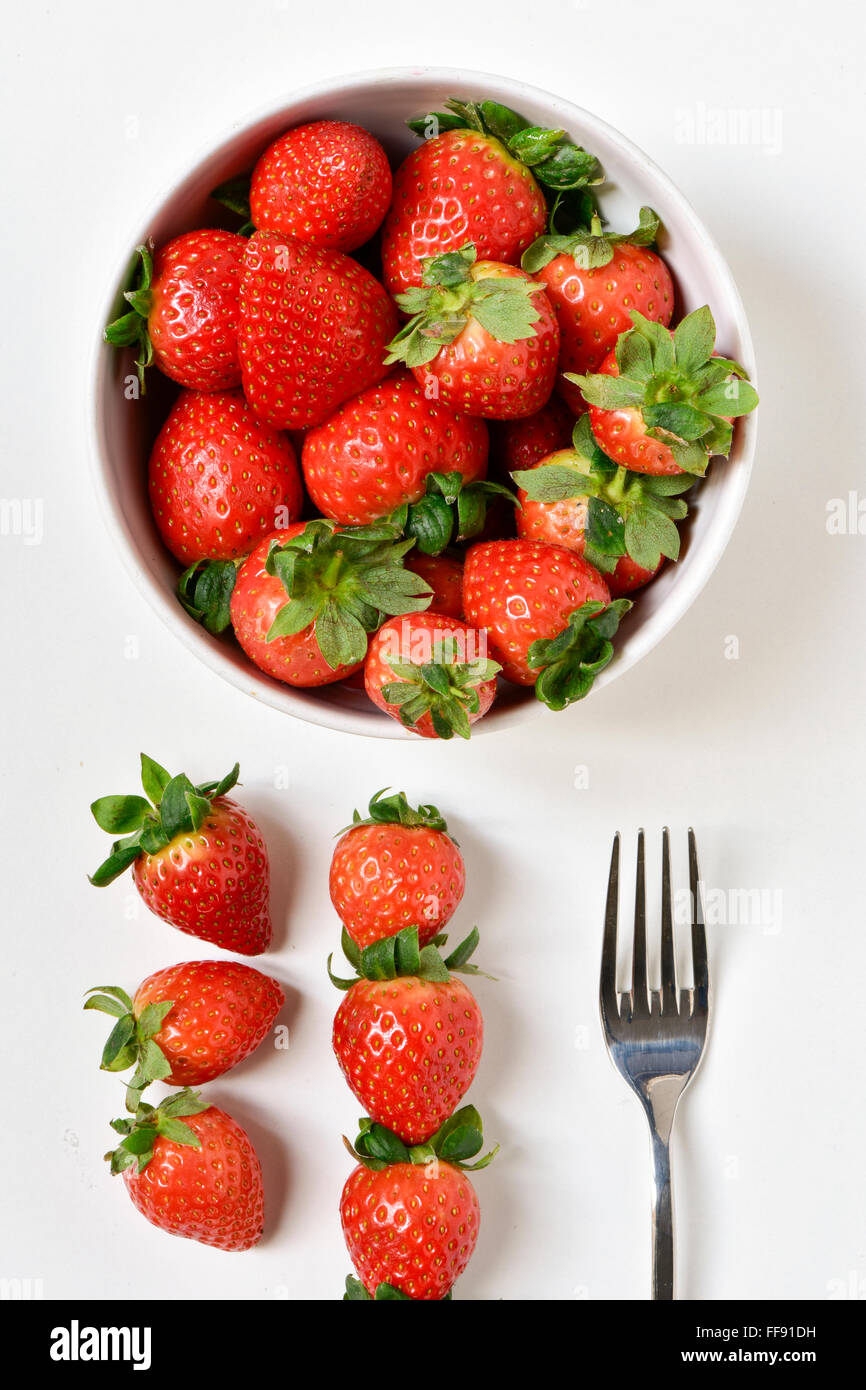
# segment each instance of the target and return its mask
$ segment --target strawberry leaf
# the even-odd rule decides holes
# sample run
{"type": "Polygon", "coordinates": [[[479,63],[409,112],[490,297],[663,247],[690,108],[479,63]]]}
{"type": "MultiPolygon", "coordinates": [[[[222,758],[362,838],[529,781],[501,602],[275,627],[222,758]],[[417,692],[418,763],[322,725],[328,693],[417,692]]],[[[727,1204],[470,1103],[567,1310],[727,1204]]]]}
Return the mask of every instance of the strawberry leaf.
{"type": "Polygon", "coordinates": [[[715,322],[708,306],[703,306],[685,317],[674,331],[673,339],[677,368],[686,375],[699,371],[712,355],[715,339],[715,322]]]}
{"type": "Polygon", "coordinates": [[[362,817],[358,811],[354,811],[352,824],[337,833],[339,834],[361,825],[398,824],[409,826],[423,826],[430,829],[447,832],[447,824],[437,807],[430,805],[421,805],[416,809],[411,806],[403,792],[393,793],[389,796],[384,795],[389,789],[385,788],[374,794],[369,803],[367,817],[362,817]]]}
{"type": "Polygon", "coordinates": [[[142,244],[135,249],[138,260],[133,269],[134,282],[131,288],[125,291],[123,298],[131,305],[131,310],[107,325],[104,331],[104,340],[116,347],[137,346],[138,355],[135,361],[142,396],[146,390],[146,372],[153,360],[153,350],[148,325],[148,317],[152,302],[151,289],[153,262],[148,246],[142,244]]]}
{"type": "Polygon", "coordinates": [[[101,797],[91,804],[91,812],[100,828],[112,834],[128,834],[140,828],[152,811],[150,803],[142,797],[135,795],[125,796],[124,795],[101,797]]]}
{"type": "Polygon", "coordinates": [[[213,561],[199,560],[185,570],[178,581],[177,596],[186,612],[213,634],[218,634],[230,627],[230,603],[237,575],[237,567],[232,560],[213,561]]]}
{"type": "MultiPolygon", "coordinates": [[[[347,1276],[345,1283],[345,1291],[343,1295],[343,1301],[373,1301],[365,1286],[356,1278],[352,1276],[347,1276]]],[[[413,122],[407,123],[411,126],[413,122]]]]}
{"type": "Polygon", "coordinates": [[[165,788],[170,780],[170,775],[167,770],[143,752],[140,755],[142,787],[145,793],[154,806],[158,806],[165,788]]]}
{"type": "Polygon", "coordinates": [[[378,628],[386,617],[425,609],[433,593],[421,577],[405,569],[403,559],[413,540],[401,538],[398,527],[390,523],[339,529],[334,523],[317,518],[287,542],[272,541],[266,562],[266,570],[279,579],[287,593],[287,602],[278,612],[267,635],[268,642],[312,628],[324,660],[333,669],[358,663],[366,654],[368,634],[378,628]]]}
{"type": "Polygon", "coordinates": [[[601,556],[617,558],[626,552],[625,533],[625,524],[619,511],[601,497],[591,497],[588,502],[585,532],[586,544],[601,556]]]}
{"type": "Polygon", "coordinates": [[[435,1159],[439,1159],[461,1169],[471,1171],[488,1165],[498,1150],[498,1146],[473,1165],[466,1162],[483,1148],[483,1126],[481,1118],[474,1106],[467,1105],[455,1112],[426,1143],[408,1148],[398,1136],[384,1126],[364,1116],[359,1123],[359,1132],[353,1147],[344,1137],[344,1143],[350,1154],[372,1170],[379,1171],[394,1163],[411,1163],[417,1166],[425,1166],[435,1159]]]}
{"type": "Polygon", "coordinates": [[[638,407],[644,400],[644,389],[641,382],[623,375],[613,376],[605,374],[582,375],[563,373],[566,379],[579,387],[586,401],[590,404],[604,410],[616,410],[638,407]]]}
{"type": "Polygon", "coordinates": [[[199,828],[210,809],[211,800],[236,783],[239,769],[237,764],[222,782],[214,782],[195,787],[184,774],[173,777],[148,755],[141,753],[141,783],[150,801],[136,795],[100,798],[92,804],[91,810],[100,827],[114,834],[126,828],[132,831],[126,838],[114,842],[111,853],[89,879],[94,886],[101,887],[111,883],[142,855],[159,853],[176,834],[187,833],[199,828]]]}
{"type": "Polygon", "coordinates": [[[419,367],[433,360],[442,348],[452,343],[473,318],[496,340],[511,343],[534,336],[540,311],[531,298],[540,288],[533,281],[505,274],[487,275],[473,281],[471,269],[477,257],[474,244],[468,243],[459,249],[425,260],[423,274],[424,288],[415,288],[397,297],[398,306],[411,317],[389,344],[385,360],[388,365],[402,360],[408,368],[419,367]]]}
{"type": "Polygon", "coordinates": [[[539,238],[524,252],[521,263],[523,269],[532,275],[559,255],[569,255],[580,268],[587,270],[603,267],[611,261],[616,245],[625,242],[640,246],[650,246],[656,239],[660,225],[658,215],[650,207],[641,207],[638,227],[629,234],[617,234],[603,231],[600,216],[592,216],[589,230],[580,229],[568,236],[547,234],[539,238]]]}
{"type": "Polygon", "coordinates": [[[451,972],[484,974],[468,961],[479,943],[479,933],[475,927],[469,935],[445,960],[439,950],[447,938],[443,935],[427,945],[423,949],[419,947],[419,931],[417,926],[410,926],[393,935],[379,939],[359,953],[344,932],[343,947],[344,953],[357,972],[354,979],[346,979],[334,975],[331,969],[332,956],[328,958],[328,974],[335,987],[345,991],[361,980],[392,980],[407,976],[414,976],[436,982],[447,983],[451,972]]]}
{"type": "Polygon", "coordinates": [[[251,217],[250,204],[250,191],[251,179],[249,174],[240,174],[225,181],[213,189],[210,196],[217,202],[242,218],[244,222],[249,222],[251,217]]]}
{"type": "Polygon", "coordinates": [[[437,737],[448,740],[456,734],[466,740],[471,736],[469,713],[476,713],[480,707],[478,688],[495,677],[501,668],[498,663],[485,659],[460,661],[460,652],[451,633],[444,633],[435,651],[435,660],[416,662],[387,654],[384,659],[397,679],[382,686],[381,693],[386,703],[398,707],[401,721],[407,728],[414,728],[425,715],[429,714],[437,737]]]}
{"type": "Polygon", "coordinates": [[[483,291],[492,286],[486,293],[479,293],[471,301],[472,316],[497,341],[512,343],[535,336],[534,325],[540,317],[540,310],[531,298],[538,288],[533,281],[504,277],[500,279],[489,278],[476,283],[483,291]]]}
{"type": "Polygon", "coordinates": [[[690,314],[672,331],[634,311],[630,313],[633,327],[618,337],[615,352],[619,376],[602,373],[579,376],[566,373],[566,378],[579,386],[588,404],[605,411],[632,409],[639,413],[648,436],[666,445],[680,470],[695,476],[704,476],[711,456],[729,454],[733,436],[731,419],[751,412],[758,405],[758,396],[739,363],[713,355],[715,324],[707,305],[690,314]]]}
{"type": "Polygon", "coordinates": [[[571,614],[565,627],[554,639],[541,639],[533,643],[528,652],[529,666],[540,669],[535,685],[536,696],[553,710],[560,710],[588,694],[596,676],[612,660],[613,648],[611,640],[617,629],[621,616],[633,606],[629,600],[618,599],[606,606],[596,601],[584,603],[571,614]]]}

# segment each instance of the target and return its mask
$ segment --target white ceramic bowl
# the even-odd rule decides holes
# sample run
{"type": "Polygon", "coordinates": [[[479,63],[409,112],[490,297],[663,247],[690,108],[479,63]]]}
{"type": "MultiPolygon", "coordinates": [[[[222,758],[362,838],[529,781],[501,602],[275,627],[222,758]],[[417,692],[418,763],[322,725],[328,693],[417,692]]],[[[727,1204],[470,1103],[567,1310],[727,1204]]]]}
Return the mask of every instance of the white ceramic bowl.
{"type": "MultiPolygon", "coordinates": [[[[683,196],[645,154],[603,121],[567,101],[510,79],[456,70],[417,68],[362,73],[319,83],[268,109],[222,139],[158,200],[131,235],[111,284],[95,335],[117,310],[134,246],[151,236],[157,245],[182,232],[213,220],[208,194],[222,180],[248,169],[269,142],[296,124],[327,117],[353,121],[373,131],[396,163],[418,142],[404,125],[406,118],[439,108],[448,96],[489,97],[511,106],[536,124],[561,128],[599,157],[608,179],[602,190],[602,207],[614,228],[633,226],[640,205],[651,205],[660,215],[664,229],[662,248],[674,274],[681,312],[709,303],[716,319],[720,351],[739,360],[753,374],[753,349],[745,314],[734,280],[716,244],[683,196]]],[[[260,673],[231,641],[211,636],[185,614],[174,594],[178,568],[160,542],[147,505],[146,468],[150,446],[171,399],[151,373],[145,398],[126,400],[123,381],[130,368],[128,356],[99,342],[94,361],[93,423],[95,476],[107,523],[134,582],[178,638],[216,673],[257,699],[305,721],[368,736],[412,738],[396,721],[380,713],[362,692],[335,686],[309,691],[291,688],[260,673]]],[[[667,566],[624,621],[614,660],[596,681],[592,697],[656,646],[691,605],[719,560],[736,521],[748,483],[757,432],[753,416],[739,422],[730,459],[716,459],[698,493],[680,562],[667,566]]],[[[476,728],[487,734],[519,720],[558,718],[527,693],[506,685],[492,711],[476,728]]]]}

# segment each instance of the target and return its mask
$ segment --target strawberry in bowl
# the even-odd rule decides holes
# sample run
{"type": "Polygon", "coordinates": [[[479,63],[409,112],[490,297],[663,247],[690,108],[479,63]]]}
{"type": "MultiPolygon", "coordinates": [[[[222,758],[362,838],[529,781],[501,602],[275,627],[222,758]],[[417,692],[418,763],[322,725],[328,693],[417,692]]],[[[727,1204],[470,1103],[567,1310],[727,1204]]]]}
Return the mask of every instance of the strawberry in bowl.
{"type": "Polygon", "coordinates": [[[478,261],[475,245],[469,244],[424,263],[423,284],[398,296],[397,304],[410,318],[389,346],[387,362],[405,362],[429,395],[464,413],[501,420],[532,415],[548,401],[556,378],[560,333],[547,296],[522,270],[497,261],[478,261]]]}
{"type": "Polygon", "coordinates": [[[471,725],[484,717],[494,702],[499,664],[488,657],[485,631],[440,613],[427,612],[389,620],[371,641],[364,668],[365,690],[374,703],[413,732],[426,738],[451,739],[456,735],[468,740],[471,725]]]}
{"type": "MultiPolygon", "coordinates": [[[[499,79],[416,73],[332,85],[234,137],[206,167],[221,213],[202,190],[170,199],[147,233],[137,275],[106,333],[119,359],[100,361],[98,439],[107,509],[140,582],[168,622],[212,667],[267,702],[314,722],[381,736],[406,736],[427,726],[394,715],[360,674],[379,629],[405,612],[465,618],[456,590],[475,544],[521,541],[568,550],[602,577],[610,600],[634,596],[628,620],[613,631],[613,609],[593,689],[627,668],[674,623],[718,559],[746,483],[754,433],[749,332],[727,269],[675,190],[612,130],[584,111],[499,79]],[[293,571],[294,525],[387,526],[405,574],[431,577],[401,612],[346,590],[325,605],[329,579],[322,568],[305,617],[293,571]],[[223,425],[218,400],[194,408],[171,395],[178,385],[201,395],[237,394],[223,425]],[[581,417],[590,433],[574,460],[571,430],[581,417]],[[157,438],[149,497],[139,480],[157,438]],[[149,361],[147,397],[137,382],[149,361]],[[190,448],[180,422],[190,414],[190,448]]],[[[493,730],[541,706],[501,681],[481,727],[493,730]]]]}

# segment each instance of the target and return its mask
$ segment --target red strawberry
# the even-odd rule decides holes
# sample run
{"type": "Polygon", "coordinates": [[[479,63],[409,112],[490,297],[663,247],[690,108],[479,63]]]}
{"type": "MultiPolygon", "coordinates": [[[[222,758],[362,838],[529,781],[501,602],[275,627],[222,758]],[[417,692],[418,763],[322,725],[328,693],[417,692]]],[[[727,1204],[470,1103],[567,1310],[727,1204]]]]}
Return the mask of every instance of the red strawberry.
{"type": "Polygon", "coordinates": [[[759,401],[742,365],[714,353],[715,325],[710,309],[706,305],[685,317],[673,332],[632,310],[633,328],[619,336],[615,349],[604,358],[599,374],[570,377],[588,403],[593,433],[598,444],[611,459],[634,471],[656,475],[688,473],[702,477],[713,454],[729,455],[733,437],[732,418],[750,413],[759,401]]]}
{"type": "Polygon", "coordinates": [[[600,574],[581,557],[561,547],[519,540],[478,544],[469,551],[465,567],[464,604],[472,622],[487,631],[490,647],[501,662],[503,675],[520,685],[535,685],[536,695],[552,708],[559,709],[588,693],[595,676],[613,656],[611,641],[623,612],[631,605],[625,599],[609,604],[609,591],[600,574]]]}
{"type": "Polygon", "coordinates": [[[183,773],[175,777],[142,753],[142,784],[149,801],[139,796],[107,796],[95,801],[90,808],[100,828],[124,837],[114,843],[111,854],[89,880],[96,886],[106,886],[132,865],[136,888],[150,910],[182,931],[240,954],[251,955],[267,950],[271,938],[268,855],[260,831],[246,811],[225,795],[237,783],[238,765],[223,780],[194,786],[183,773]]]}
{"type": "MultiPolygon", "coordinates": [[[[521,509],[517,514],[518,535],[523,539],[557,545],[581,555],[585,553],[588,516],[588,504],[592,499],[585,494],[555,501],[533,501],[522,488],[519,494],[521,509]]],[[[639,565],[627,554],[621,554],[610,571],[605,568],[604,577],[610,594],[614,597],[645,585],[653,577],[663,562],[661,555],[654,568],[645,568],[639,565]]],[[[542,466],[556,467],[568,466],[561,461],[573,459],[569,450],[542,460],[542,466]]]]}
{"type": "Polygon", "coordinates": [[[572,448],[554,452],[528,469],[515,471],[513,477],[518,486],[517,530],[523,539],[559,545],[583,556],[603,574],[613,597],[640,587],[653,577],[665,558],[678,559],[680,538],[676,523],[687,515],[687,505],[679,495],[695,482],[691,475],[661,480],[631,472],[609,460],[595,443],[587,416],[581,416],[574,428],[572,448]]]}
{"type": "Polygon", "coordinates": [[[559,397],[554,395],[538,412],[531,416],[494,425],[491,440],[491,457],[502,474],[510,474],[519,469],[529,469],[543,457],[569,446],[575,421],[574,415],[559,397]]]}
{"type": "Polygon", "coordinates": [[[450,1297],[452,1287],[467,1266],[476,1245],[480,1220],[479,1203],[466,1171],[482,1168],[492,1160],[496,1150],[471,1164],[465,1161],[478,1153],[483,1143],[480,1115],[471,1105],[455,1113],[422,1150],[408,1150],[398,1137],[379,1124],[362,1121],[353,1153],[361,1160],[344,1185],[340,1206],[342,1228],[351,1259],[360,1279],[347,1278],[345,1300],[404,1300],[437,1301],[450,1297]]]}
{"type": "Polygon", "coordinates": [[[664,562],[663,558],[659,560],[659,565],[652,569],[641,566],[628,554],[618,560],[614,570],[607,576],[608,588],[613,598],[623,597],[649,583],[656,575],[664,562]]]}
{"type": "Polygon", "coordinates": [[[241,371],[237,344],[241,271],[247,243],[242,235],[215,229],[186,232],[160,249],[154,261],[146,245],[137,248],[141,261],[137,288],[124,294],[132,310],[106,328],[105,339],[117,346],[136,345],[139,350],[137,365],[143,390],[145,370],[152,360],[165,375],[186,388],[204,391],[222,390],[240,385],[241,371]]]}
{"type": "Polygon", "coordinates": [[[388,614],[408,612],[428,606],[430,589],[419,577],[404,568],[403,557],[413,541],[400,539],[396,527],[385,525],[343,531],[331,522],[318,519],[279,531],[262,541],[238,572],[230,604],[231,620],[237,639],[251,660],[263,671],[293,686],[312,687],[340,681],[357,669],[367,652],[368,636],[388,614]]]}
{"type": "Polygon", "coordinates": [[[485,476],[488,446],[487,429],[482,421],[456,414],[435,399],[429,399],[410,373],[400,372],[348,401],[323,424],[307,433],[303,450],[303,466],[307,489],[313,502],[323,514],[345,524],[368,523],[387,516],[405,503],[415,503],[424,495],[427,478],[433,473],[458,472],[465,485],[485,476]]]}
{"type": "Polygon", "coordinates": [[[447,825],[435,806],[409,807],[403,792],[386,797],[381,791],[371,799],[366,820],[356,810],[352,825],[341,835],[332,858],[329,883],[331,900],[350,938],[361,950],[382,938],[393,936],[408,926],[417,927],[422,947],[445,928],[463,896],[465,881],[464,863],[459,849],[447,833],[447,825]]]}
{"type": "Polygon", "coordinates": [[[425,1142],[437,1131],[471,1085],[480,1060],[483,1041],[483,1018],[474,996],[450,971],[480,972],[468,962],[479,940],[477,927],[444,961],[434,944],[421,949],[417,925],[372,943],[361,952],[349,936],[343,935],[343,950],[360,978],[349,980],[330,975],[334,984],[347,991],[333,1022],[333,1049],[350,1088],[373,1121],[386,1125],[408,1146],[425,1142]]]}
{"type": "Polygon", "coordinates": [[[298,518],[302,505],[302,487],[294,451],[288,438],[257,419],[239,391],[204,393],[184,391],[178,397],[157,438],[149,462],[150,501],[156,524],[169,551],[186,566],[203,559],[228,560],[247,555],[259,539],[272,531],[283,513],[286,522],[298,518]]]}
{"type": "Polygon", "coordinates": [[[253,171],[250,193],[251,218],[256,227],[296,238],[311,245],[350,252],[371,238],[386,215],[391,199],[392,173],[383,147],[367,130],[347,122],[323,120],[297,127],[276,140],[260,158],[253,171]]]}
{"type": "Polygon", "coordinates": [[[117,1020],[102,1055],[102,1068],[115,1072],[137,1067],[129,1086],[134,1093],[157,1079],[176,1086],[198,1086],[223,1074],[252,1053],[265,1039],[286,997],[278,982],[246,965],[230,961],[190,961],[163,969],[145,978],[132,999],[118,987],[101,987],[92,991],[84,1007],[107,1013],[117,1020]]]}
{"type": "Polygon", "coordinates": [[[513,263],[547,225],[547,210],[540,183],[557,191],[582,189],[602,176],[596,160],[579,147],[564,141],[564,132],[531,127],[522,117],[497,103],[448,101],[448,109],[408,123],[415,132],[425,136],[425,143],[410,154],[395,174],[392,205],[383,229],[383,263],[386,283],[394,295],[422,283],[423,261],[474,242],[481,258],[513,263]]]}
{"type": "Polygon", "coordinates": [[[519,269],[499,262],[476,260],[476,250],[471,244],[428,262],[424,274],[424,286],[398,296],[398,304],[411,317],[390,344],[388,362],[405,361],[426,392],[463,413],[502,419],[533,415],[549,398],[556,378],[559,332],[555,317],[545,293],[519,269]]]}
{"type": "Polygon", "coordinates": [[[383,360],[384,350],[396,327],[396,311],[384,289],[367,270],[340,252],[311,246],[272,231],[255,232],[248,243],[241,285],[239,347],[245,394],[256,414],[278,428],[303,429],[323,422],[342,402],[380,380],[388,372],[383,360]]]}
{"type": "Polygon", "coordinates": [[[470,737],[470,725],[482,718],[495,700],[498,664],[487,659],[485,634],[456,619],[434,613],[422,613],[387,621],[371,641],[365,665],[365,687],[373,703],[422,737],[450,739],[455,733],[464,738],[470,737]]]}
{"type": "Polygon", "coordinates": [[[408,1144],[422,1143],[454,1109],[474,1078],[480,1056],[483,1028],[479,1007],[467,987],[459,979],[443,985],[406,977],[395,981],[361,981],[350,990],[336,1014],[333,1037],[334,1050],[352,1092],[372,1118],[388,1125],[408,1144]]]}
{"type": "MultiPolygon", "coordinates": [[[[630,312],[636,309],[649,319],[668,325],[674,312],[674,286],[667,267],[659,255],[648,248],[658,235],[659,219],[651,208],[643,207],[637,230],[628,236],[603,233],[600,218],[593,216],[589,232],[581,231],[569,236],[543,236],[526,252],[522,265],[542,282],[558,318],[561,336],[560,371],[582,374],[598,371],[603,357],[615,345],[618,335],[631,327],[630,312]]],[[[577,386],[560,377],[557,387],[575,414],[585,408],[577,386]]]]}
{"type": "Polygon", "coordinates": [[[463,561],[448,554],[430,555],[415,550],[408,553],[405,566],[421,577],[433,591],[429,611],[460,619],[463,618],[462,588],[463,582],[463,561]]]}
{"type": "Polygon", "coordinates": [[[184,1090],[162,1103],[157,1110],[140,1102],[133,1118],[114,1121],[112,1127],[124,1137],[113,1153],[107,1154],[113,1175],[121,1171],[133,1205],[153,1224],[164,1231],[229,1251],[243,1251],[257,1244],[262,1235],[264,1200],[261,1164],[248,1136],[238,1123],[222,1110],[201,1101],[195,1092],[184,1090]]]}

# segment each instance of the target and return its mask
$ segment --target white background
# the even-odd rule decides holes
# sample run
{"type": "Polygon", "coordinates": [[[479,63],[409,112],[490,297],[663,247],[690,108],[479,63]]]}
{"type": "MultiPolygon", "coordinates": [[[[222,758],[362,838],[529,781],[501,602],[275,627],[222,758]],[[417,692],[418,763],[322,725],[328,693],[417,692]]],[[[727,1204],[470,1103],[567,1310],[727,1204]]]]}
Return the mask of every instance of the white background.
{"type": "Polygon", "coordinates": [[[671,824],[683,876],[685,825],[696,825],[707,884],[724,890],[763,889],[772,910],[759,920],[712,930],[715,1027],[705,1066],[681,1109],[675,1157],[682,1295],[696,1299],[866,1295],[863,1183],[863,576],[864,536],[827,534],[827,502],[864,485],[862,411],[864,181],[861,156],[863,47],[857,10],[844,3],[645,3],[437,4],[154,3],[141,7],[91,2],[20,7],[3,41],[4,156],[2,388],[3,496],[44,499],[43,544],[2,536],[6,669],[3,691],[3,1236],[0,1277],[42,1280],[44,1295],[338,1297],[348,1267],[336,1207],[349,1164],[339,1140],[358,1113],[330,1053],[329,1026],[337,1001],[323,968],[338,931],[325,886],[333,833],[385,783],[445,809],[466,856],[470,884],[456,925],[482,927],[482,957],[501,981],[477,985],[487,1024],[486,1052],[472,1096],[503,1153],[476,1181],[484,1213],[478,1251],[457,1292],[460,1299],[644,1298],[649,1284],[648,1163],[642,1113],[607,1061],[597,1026],[597,966],[610,836],[671,824]],[[134,590],[104,532],[91,489],[84,428],[94,318],[130,227],[180,170],[245,114],[330,73],[421,62],[500,72],[572,98],[626,132],[675,179],[717,237],[740,285],[755,336],[763,403],[757,466],[743,516],[721,565],[685,620],[644,662],[583,707],[463,746],[383,743],[300,725],[220,682],[168,635],[134,590]],[[289,1052],[262,1052],[211,1090],[252,1134],[266,1167],[267,1239],[243,1257],[165,1237],[142,1221],[101,1160],[123,1092],[96,1068],[106,1019],[81,1013],[82,991],[99,982],[133,986],[149,972],[197,949],[140,907],[127,879],[100,893],[85,881],[105,847],[86,807],[98,794],[135,789],[139,748],[201,780],[242,761],[243,800],[262,823],[272,851],[277,942],[263,961],[291,993],[289,1052]],[[762,111],[767,140],[721,147],[683,140],[683,113],[700,124],[716,109],[762,111]]]}

